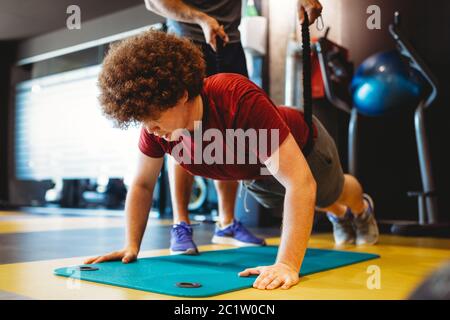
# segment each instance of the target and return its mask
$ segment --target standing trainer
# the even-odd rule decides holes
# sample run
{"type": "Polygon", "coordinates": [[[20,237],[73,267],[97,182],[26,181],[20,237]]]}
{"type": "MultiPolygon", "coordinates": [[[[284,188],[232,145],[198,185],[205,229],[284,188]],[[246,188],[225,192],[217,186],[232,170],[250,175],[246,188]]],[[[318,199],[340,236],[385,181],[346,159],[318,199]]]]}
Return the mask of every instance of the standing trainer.
{"type": "MultiPolygon", "coordinates": [[[[238,29],[241,19],[242,2],[234,0],[205,1],[193,0],[189,1],[173,0],[145,0],[147,9],[167,18],[168,32],[187,38],[194,42],[201,50],[206,63],[206,75],[210,76],[220,72],[235,73],[248,77],[248,73],[244,51],[240,39],[240,33],[238,29]],[[220,70],[218,70],[217,57],[217,38],[221,39],[224,45],[220,50],[220,70]]],[[[188,208],[194,177],[171,158],[168,160],[169,182],[172,200],[174,224],[171,232],[171,253],[197,254],[198,250],[193,239],[193,232],[190,222],[188,208]]],[[[218,196],[219,221],[216,225],[215,233],[212,239],[213,243],[225,243],[239,245],[263,245],[265,241],[253,235],[234,218],[235,202],[238,185],[237,181],[214,181],[218,196]]]]}
{"type": "MultiPolygon", "coordinates": [[[[168,32],[187,38],[194,42],[201,50],[206,63],[206,77],[219,73],[235,73],[248,77],[245,55],[242,45],[238,28],[241,22],[242,0],[145,0],[146,8],[150,11],[167,18],[168,32]],[[218,49],[218,37],[222,40],[224,46],[218,49]],[[217,54],[220,54],[220,71],[217,61],[217,54]]],[[[174,225],[171,231],[171,253],[197,254],[198,250],[193,240],[193,232],[190,222],[188,208],[194,177],[171,158],[168,162],[169,180],[172,201],[174,225]]],[[[264,245],[266,241],[255,236],[238,221],[234,219],[235,201],[239,182],[231,180],[214,180],[218,196],[219,219],[211,242],[220,244],[247,245],[264,245]]],[[[316,0],[298,0],[298,6],[300,22],[302,22],[304,11],[308,13],[312,24],[320,14],[323,6],[316,0]]]]}

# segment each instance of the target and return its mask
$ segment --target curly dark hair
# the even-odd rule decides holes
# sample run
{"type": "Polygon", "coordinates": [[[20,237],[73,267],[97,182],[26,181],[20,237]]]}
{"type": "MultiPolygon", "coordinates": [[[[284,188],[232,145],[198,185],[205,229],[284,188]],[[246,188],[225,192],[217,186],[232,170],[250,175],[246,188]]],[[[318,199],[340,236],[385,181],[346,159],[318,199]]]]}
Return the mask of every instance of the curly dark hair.
{"type": "Polygon", "coordinates": [[[200,94],[205,76],[205,64],[201,50],[190,40],[178,37],[161,31],[149,30],[112,45],[104,60],[102,69],[99,75],[98,84],[101,92],[99,98],[103,113],[106,117],[114,121],[115,126],[124,129],[132,125],[136,125],[147,119],[157,119],[162,112],[174,106],[187,90],[189,99],[194,98],[200,94]]]}

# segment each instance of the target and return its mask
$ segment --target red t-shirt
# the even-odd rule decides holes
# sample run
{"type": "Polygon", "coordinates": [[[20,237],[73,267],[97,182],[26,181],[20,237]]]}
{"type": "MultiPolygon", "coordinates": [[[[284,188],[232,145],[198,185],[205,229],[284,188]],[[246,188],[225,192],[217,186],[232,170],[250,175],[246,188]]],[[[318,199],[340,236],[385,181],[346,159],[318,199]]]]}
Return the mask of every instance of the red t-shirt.
{"type": "MultiPolygon", "coordinates": [[[[194,133],[190,136],[184,136],[178,141],[168,141],[149,133],[143,128],[140,135],[139,148],[147,156],[157,158],[163,157],[165,153],[172,154],[176,145],[179,152],[180,143],[184,144],[184,150],[181,154],[191,161],[186,161],[180,165],[194,175],[202,176],[219,180],[232,180],[255,179],[262,178],[261,169],[265,167],[263,163],[282,143],[291,132],[300,148],[304,147],[308,138],[309,130],[302,113],[298,110],[288,107],[275,105],[262,89],[245,77],[237,74],[223,73],[208,77],[204,81],[204,85],[201,93],[203,104],[202,133],[215,129],[214,134],[221,133],[223,138],[216,141],[217,137],[206,139],[196,139],[194,133]],[[245,143],[238,143],[237,139],[232,140],[234,149],[226,138],[231,129],[256,132],[258,143],[252,144],[249,139],[245,139],[245,143]],[[278,144],[271,148],[272,129],[278,129],[278,144]],[[204,153],[218,157],[214,163],[201,157],[204,153]],[[222,149],[217,149],[212,152],[213,146],[208,147],[212,142],[221,144],[222,149]],[[259,148],[259,141],[267,141],[267,150],[259,148]],[[266,135],[261,135],[260,129],[267,129],[266,135]],[[222,150],[223,157],[219,157],[220,153],[216,150],[222,150]],[[245,163],[241,162],[245,154],[245,163]],[[239,155],[242,156],[239,163],[239,155]]],[[[314,127],[314,136],[318,133],[314,127]]],[[[277,136],[273,136],[274,142],[277,136]]]]}

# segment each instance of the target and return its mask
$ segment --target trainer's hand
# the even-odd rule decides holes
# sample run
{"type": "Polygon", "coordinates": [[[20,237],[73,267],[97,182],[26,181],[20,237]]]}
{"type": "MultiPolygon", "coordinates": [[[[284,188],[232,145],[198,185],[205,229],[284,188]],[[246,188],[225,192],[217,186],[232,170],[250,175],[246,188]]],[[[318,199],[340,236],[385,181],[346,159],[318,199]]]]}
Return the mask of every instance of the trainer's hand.
{"type": "Polygon", "coordinates": [[[320,16],[322,11],[322,7],[321,3],[317,0],[298,0],[298,14],[301,25],[302,24],[304,20],[304,13],[306,12],[308,15],[310,25],[314,23],[316,19],[320,16]]]}
{"type": "Polygon", "coordinates": [[[137,259],[138,254],[138,250],[127,248],[124,249],[119,251],[117,251],[101,256],[90,258],[84,261],[84,264],[94,264],[109,261],[115,261],[120,260],[124,263],[128,263],[133,261],[137,259]]]}
{"type": "Polygon", "coordinates": [[[253,287],[259,289],[263,290],[268,289],[268,290],[275,289],[279,287],[282,289],[288,289],[299,282],[299,277],[298,272],[294,270],[289,266],[283,263],[277,263],[270,266],[261,266],[253,268],[249,268],[239,273],[239,276],[244,277],[251,275],[259,275],[254,282],[253,287]]]}
{"type": "Polygon", "coordinates": [[[205,38],[206,42],[212,47],[214,51],[217,51],[217,44],[216,37],[219,36],[223,41],[225,46],[229,41],[229,36],[225,33],[223,25],[220,25],[216,19],[212,17],[206,15],[200,20],[199,24],[203,31],[205,38]]]}

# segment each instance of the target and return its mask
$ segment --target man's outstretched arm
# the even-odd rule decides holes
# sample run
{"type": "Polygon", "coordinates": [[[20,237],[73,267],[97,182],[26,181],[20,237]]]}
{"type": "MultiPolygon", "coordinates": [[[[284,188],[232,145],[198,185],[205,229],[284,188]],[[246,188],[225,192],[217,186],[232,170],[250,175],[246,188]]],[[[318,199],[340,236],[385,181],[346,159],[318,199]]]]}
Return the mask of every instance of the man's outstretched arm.
{"type": "Polygon", "coordinates": [[[216,51],[216,36],[220,36],[226,45],[229,39],[223,28],[216,19],[197,9],[188,5],[180,0],[145,0],[147,10],[151,11],[166,18],[187,23],[196,24],[201,27],[205,37],[205,41],[216,51]]]}
{"type": "Polygon", "coordinates": [[[243,276],[247,276],[252,274],[259,275],[255,281],[253,287],[260,289],[273,289],[280,287],[283,289],[287,289],[299,282],[299,273],[306,250],[312,227],[316,196],[316,184],[308,165],[301,151],[292,135],[290,133],[279,148],[265,163],[268,169],[271,173],[286,189],[281,240],[276,261],[274,265],[270,266],[263,266],[246,269],[238,275],[243,276]]]}
{"type": "Polygon", "coordinates": [[[140,153],[139,157],[137,170],[128,192],[125,206],[126,222],[126,242],[123,249],[101,256],[94,257],[86,260],[84,264],[96,263],[100,263],[105,261],[120,260],[124,263],[130,262],[136,259],[139,252],[142,240],[146,227],[152,203],[153,193],[163,162],[163,158],[152,158],[140,153]]]}
{"type": "Polygon", "coordinates": [[[145,0],[146,9],[167,18],[182,22],[196,24],[205,18],[206,14],[186,4],[180,0],[145,0]]]}

